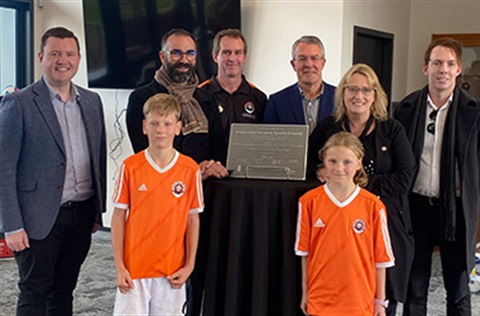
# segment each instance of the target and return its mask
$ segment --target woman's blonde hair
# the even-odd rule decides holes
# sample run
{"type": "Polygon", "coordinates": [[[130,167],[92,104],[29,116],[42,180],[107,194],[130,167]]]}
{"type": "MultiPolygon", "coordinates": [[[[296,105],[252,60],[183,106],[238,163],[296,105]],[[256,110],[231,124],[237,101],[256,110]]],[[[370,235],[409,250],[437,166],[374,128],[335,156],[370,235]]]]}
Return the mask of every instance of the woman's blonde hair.
{"type": "MultiPolygon", "coordinates": [[[[322,161],[324,161],[326,154],[328,150],[334,147],[345,147],[351,150],[361,162],[364,156],[364,148],[361,142],[357,137],[352,134],[348,132],[338,132],[330,137],[326,142],[319,154],[322,161]]],[[[368,182],[368,176],[365,171],[362,164],[360,169],[356,173],[353,180],[355,184],[364,187],[368,182]]]]}
{"type": "Polygon", "coordinates": [[[360,74],[365,76],[370,84],[370,87],[374,90],[375,98],[371,108],[371,113],[376,120],[385,121],[388,117],[388,110],[387,112],[388,100],[387,95],[383,89],[375,72],[371,67],[366,64],[360,63],[352,66],[344,75],[340,81],[336,89],[334,102],[335,106],[334,111],[335,121],[338,122],[344,119],[346,114],[346,110],[343,99],[343,94],[349,82],[354,74],[360,74]]]}

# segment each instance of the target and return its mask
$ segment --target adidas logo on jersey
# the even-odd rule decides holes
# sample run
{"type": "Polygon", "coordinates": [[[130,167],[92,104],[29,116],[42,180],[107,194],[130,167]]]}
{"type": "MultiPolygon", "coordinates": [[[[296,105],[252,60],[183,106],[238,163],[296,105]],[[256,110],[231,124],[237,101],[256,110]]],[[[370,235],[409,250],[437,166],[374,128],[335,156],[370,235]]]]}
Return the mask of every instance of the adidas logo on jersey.
{"type": "Polygon", "coordinates": [[[147,186],[143,183],[138,189],[138,191],[148,191],[148,190],[147,186]]]}
{"type": "Polygon", "coordinates": [[[319,218],[318,218],[314,225],[314,227],[325,227],[325,225],[321,219],[319,218]]]}

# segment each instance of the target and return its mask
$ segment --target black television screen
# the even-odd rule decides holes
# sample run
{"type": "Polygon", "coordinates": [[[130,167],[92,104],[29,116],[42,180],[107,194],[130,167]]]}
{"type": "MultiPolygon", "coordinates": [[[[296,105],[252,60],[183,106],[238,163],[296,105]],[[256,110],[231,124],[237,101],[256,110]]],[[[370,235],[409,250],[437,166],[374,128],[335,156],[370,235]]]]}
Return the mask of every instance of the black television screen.
{"type": "Polygon", "coordinates": [[[189,31],[195,36],[197,43],[197,72],[201,81],[210,77],[215,69],[211,54],[212,41],[217,32],[226,28],[240,28],[240,0],[83,0],[88,75],[89,86],[96,88],[120,88],[131,89],[147,83],[153,79],[154,73],[160,66],[159,53],[161,46],[161,37],[172,28],[183,28],[189,31]]]}

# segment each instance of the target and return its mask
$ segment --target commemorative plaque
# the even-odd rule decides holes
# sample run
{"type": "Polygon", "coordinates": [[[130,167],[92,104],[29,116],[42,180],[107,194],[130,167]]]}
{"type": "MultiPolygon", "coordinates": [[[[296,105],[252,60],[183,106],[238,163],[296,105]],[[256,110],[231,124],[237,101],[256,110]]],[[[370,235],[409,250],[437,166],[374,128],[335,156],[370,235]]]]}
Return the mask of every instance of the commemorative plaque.
{"type": "Polygon", "coordinates": [[[308,129],[307,125],[251,124],[244,124],[232,123],[229,140],[227,163],[227,169],[231,171],[231,177],[238,178],[272,179],[291,180],[305,180],[306,172],[308,129]]]}

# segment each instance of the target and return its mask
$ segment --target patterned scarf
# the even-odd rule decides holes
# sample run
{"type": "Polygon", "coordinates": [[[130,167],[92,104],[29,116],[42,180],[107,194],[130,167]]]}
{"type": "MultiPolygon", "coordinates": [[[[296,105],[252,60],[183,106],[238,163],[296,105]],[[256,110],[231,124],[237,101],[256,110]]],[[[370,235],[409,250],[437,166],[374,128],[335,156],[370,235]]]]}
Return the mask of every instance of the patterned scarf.
{"type": "Polygon", "coordinates": [[[197,87],[199,81],[197,75],[193,77],[184,85],[176,83],[172,81],[163,65],[162,65],[160,69],[155,72],[155,80],[166,88],[170,95],[174,96],[180,103],[182,107],[182,134],[187,135],[191,133],[208,133],[208,121],[199,103],[193,96],[194,92],[197,87]]]}

